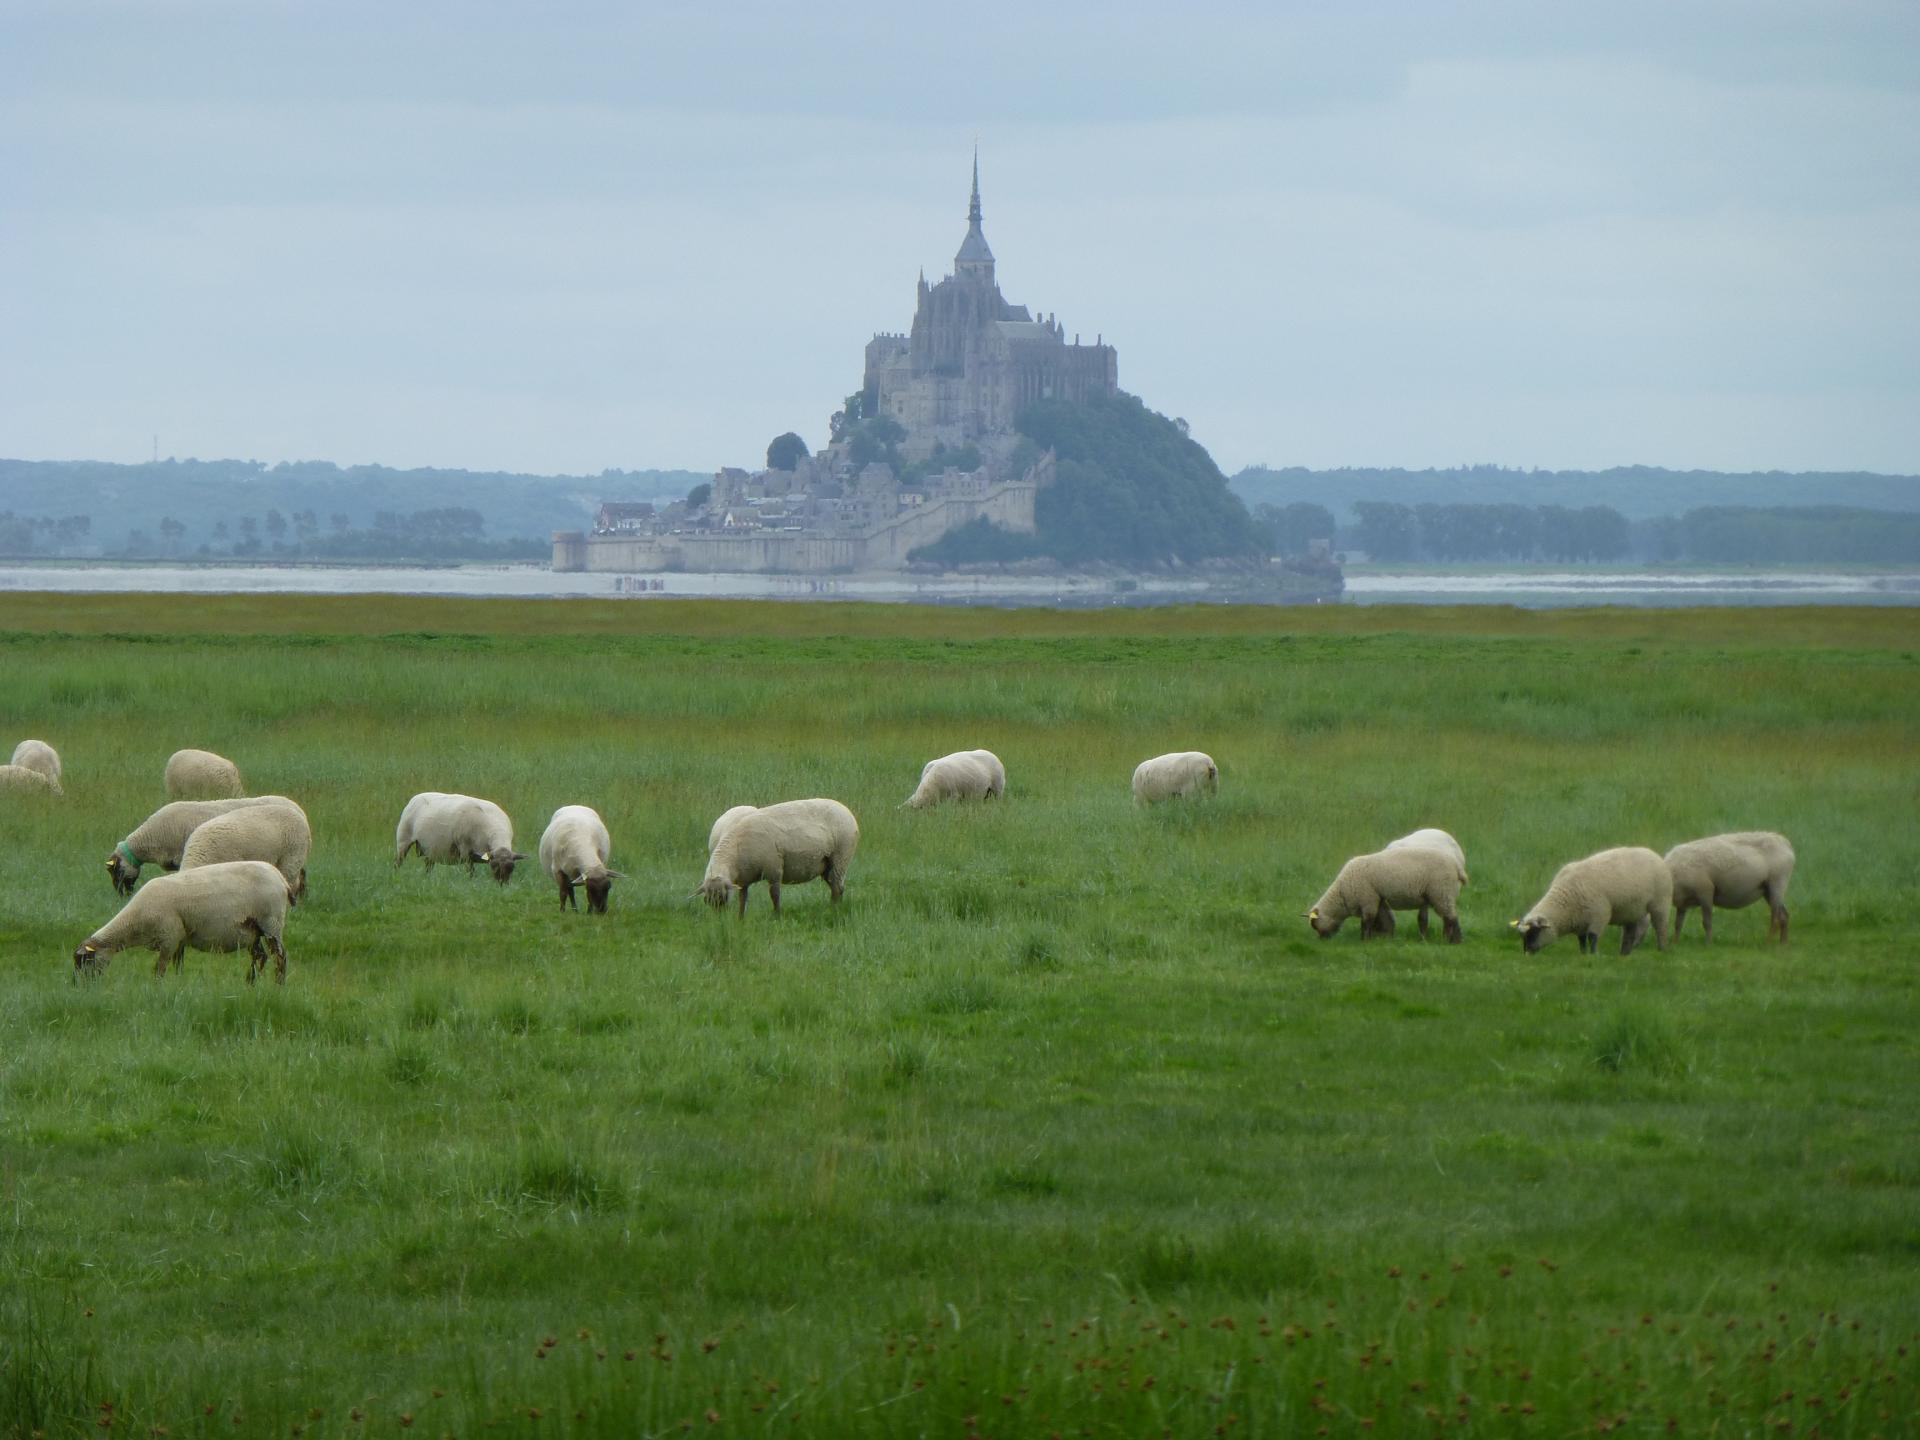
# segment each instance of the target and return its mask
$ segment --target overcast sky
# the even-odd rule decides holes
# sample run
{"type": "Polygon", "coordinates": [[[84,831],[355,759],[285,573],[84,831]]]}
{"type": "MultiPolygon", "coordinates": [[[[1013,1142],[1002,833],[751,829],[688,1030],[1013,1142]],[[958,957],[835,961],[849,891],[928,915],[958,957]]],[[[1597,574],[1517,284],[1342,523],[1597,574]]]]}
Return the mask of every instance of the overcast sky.
{"type": "Polygon", "coordinates": [[[1908,0],[1295,3],[714,4],[0,0],[0,456],[134,460],[165,454],[567,472],[758,463],[771,436],[791,428],[817,446],[873,332],[909,326],[918,271],[943,276],[964,233],[971,146],[979,139],[986,232],[1005,296],[1118,346],[1121,386],[1189,424],[1228,472],[1252,464],[1920,470],[1920,6],[1908,0]]]}

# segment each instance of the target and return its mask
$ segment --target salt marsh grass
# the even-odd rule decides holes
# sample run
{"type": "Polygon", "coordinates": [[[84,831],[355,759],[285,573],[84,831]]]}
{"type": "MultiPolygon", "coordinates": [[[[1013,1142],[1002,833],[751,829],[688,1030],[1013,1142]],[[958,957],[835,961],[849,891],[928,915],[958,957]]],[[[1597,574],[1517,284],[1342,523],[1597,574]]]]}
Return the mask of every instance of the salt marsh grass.
{"type": "Polygon", "coordinates": [[[1920,867],[1920,647],[1906,611],[1175,611],[1088,615],[810,606],[46,597],[0,596],[0,736],[49,738],[66,760],[65,801],[15,797],[0,835],[0,1434],[530,1434],[1453,1434],[1913,1434],[1920,1305],[1920,1009],[1908,930],[1920,867]],[[246,989],[240,957],[194,955],[164,982],[129,955],[90,985],[70,982],[73,944],[115,909],[103,857],[161,799],[160,766],[182,744],[234,756],[255,788],[298,797],[314,822],[310,896],[289,917],[290,983],[246,989]],[[1794,838],[1793,946],[1769,947],[1758,907],[1664,952],[1523,955],[1507,929],[1566,858],[1764,826],[1794,838]],[[609,821],[619,870],[608,917],[566,913],[532,860],[510,885],[390,859],[400,805],[426,788],[481,792],[506,806],[528,851],[556,805],[589,802],[609,821]],[[796,886],[778,923],[757,894],[742,925],[686,901],[721,809],[817,793],[850,803],[864,831],[844,906],[796,886]],[[1314,939],[1300,915],[1346,856],[1432,823],[1468,849],[1464,944],[1314,939]],[[926,758],[979,744],[1007,761],[1009,796],[992,806],[899,812],[926,758]],[[1192,746],[1221,763],[1217,800],[1136,811],[1127,784],[1139,758],[1192,746]]]}

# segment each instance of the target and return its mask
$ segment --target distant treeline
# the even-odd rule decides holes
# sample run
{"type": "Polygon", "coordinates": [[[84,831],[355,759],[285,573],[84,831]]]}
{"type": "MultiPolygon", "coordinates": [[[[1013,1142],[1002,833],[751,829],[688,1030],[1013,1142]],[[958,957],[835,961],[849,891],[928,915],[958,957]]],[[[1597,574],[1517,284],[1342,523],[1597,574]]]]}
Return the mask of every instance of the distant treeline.
{"type": "Polygon", "coordinates": [[[1507,563],[1686,562],[1702,564],[1920,564],[1920,513],[1841,507],[1699,507],[1681,514],[1631,521],[1610,506],[1490,504],[1409,504],[1364,500],[1355,502],[1356,524],[1341,526],[1326,506],[1311,502],[1259,506],[1256,512],[1279,554],[1297,554],[1323,539],[1336,551],[1357,550],[1376,562],[1507,563]]]}
{"type": "Polygon", "coordinates": [[[1330,508],[1343,525],[1358,521],[1354,506],[1361,501],[1403,504],[1556,505],[1572,509],[1604,505],[1632,520],[1654,519],[1698,508],[1742,507],[1837,506],[1875,510],[1920,511],[1920,477],[1852,472],[1740,472],[1679,471],[1645,466],[1618,467],[1601,471],[1524,470],[1490,465],[1473,465],[1442,469],[1354,468],[1324,469],[1249,467],[1232,477],[1231,486],[1251,506],[1312,502],[1330,508]]]}
{"type": "Polygon", "coordinates": [[[173,557],[272,555],[416,557],[424,552],[406,546],[435,542],[434,558],[483,558],[508,553],[546,553],[552,530],[585,528],[601,501],[678,499],[701,475],[680,471],[605,471],[596,476],[552,476],[295,462],[267,466],[255,460],[170,460],[141,465],[0,460],[0,503],[13,512],[14,525],[0,524],[0,554],[173,557]],[[454,512],[480,519],[477,532],[466,522],[417,521],[413,518],[454,512]]]}

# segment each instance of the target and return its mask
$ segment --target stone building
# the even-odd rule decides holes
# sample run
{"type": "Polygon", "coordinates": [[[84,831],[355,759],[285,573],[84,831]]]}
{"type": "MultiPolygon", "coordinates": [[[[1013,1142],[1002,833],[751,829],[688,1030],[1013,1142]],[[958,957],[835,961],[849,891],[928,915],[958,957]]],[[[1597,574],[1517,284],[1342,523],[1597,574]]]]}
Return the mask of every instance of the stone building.
{"type": "Polygon", "coordinates": [[[1052,314],[1037,318],[1023,305],[1010,305],[997,286],[994,256],[984,236],[976,156],[966,231],[950,276],[931,286],[921,274],[911,332],[879,334],[866,346],[863,403],[866,414],[890,416],[909,431],[909,453],[927,453],[935,443],[957,447],[1011,429],[1015,416],[1028,404],[1052,397],[1076,402],[1117,391],[1117,352],[1097,337],[1094,344],[1068,343],[1062,326],[1052,314]]]}
{"type": "Polygon", "coordinates": [[[594,534],[556,532],[552,560],[556,569],[638,572],[663,570],[820,572],[897,569],[954,527],[982,520],[1014,531],[1034,531],[1037,493],[1055,478],[1055,457],[1020,439],[1013,422],[1023,407],[1046,398],[1080,401],[1117,391],[1117,356],[1112,345],[1071,343],[1052,314],[1039,318],[1005,300],[995,278],[995,260],[982,232],[977,155],[966,231],[950,276],[929,287],[922,274],[911,332],[876,336],[867,346],[860,412],[835,417],[835,438],[815,455],[799,457],[793,468],[750,472],[729,466],[716,472],[706,505],[690,511],[676,505],[648,518],[616,505],[604,507],[594,534]],[[904,437],[874,438],[874,420],[896,421],[904,437]]]}

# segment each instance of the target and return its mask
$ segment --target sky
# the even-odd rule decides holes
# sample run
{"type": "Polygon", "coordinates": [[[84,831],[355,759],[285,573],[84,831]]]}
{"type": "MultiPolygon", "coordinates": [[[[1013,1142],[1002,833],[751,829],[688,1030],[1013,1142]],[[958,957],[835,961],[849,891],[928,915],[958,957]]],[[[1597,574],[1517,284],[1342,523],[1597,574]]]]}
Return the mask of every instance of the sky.
{"type": "Polygon", "coordinates": [[[1005,297],[1117,346],[1121,387],[1188,424],[1228,473],[1250,464],[1920,471],[1920,5],[1908,0],[1509,0],[1505,3],[1001,3],[941,5],[492,3],[488,0],[0,0],[0,457],[134,461],[168,455],[569,473],[760,464],[768,439],[790,428],[817,447],[874,334],[910,326],[917,276],[943,277],[962,238],[976,142],[987,234],[1005,297]]]}

